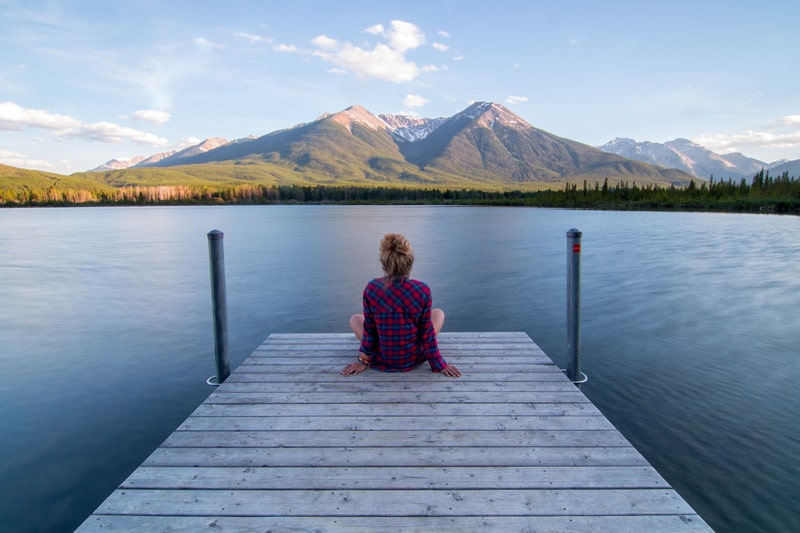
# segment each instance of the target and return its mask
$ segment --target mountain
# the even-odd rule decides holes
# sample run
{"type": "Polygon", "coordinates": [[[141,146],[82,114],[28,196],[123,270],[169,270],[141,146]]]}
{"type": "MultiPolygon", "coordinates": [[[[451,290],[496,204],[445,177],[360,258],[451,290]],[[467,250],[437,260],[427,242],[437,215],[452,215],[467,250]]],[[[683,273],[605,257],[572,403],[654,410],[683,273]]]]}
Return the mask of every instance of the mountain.
{"type": "Polygon", "coordinates": [[[138,156],[130,159],[113,159],[89,171],[90,172],[100,172],[112,170],[118,170],[128,168],[136,165],[146,160],[146,156],[138,156]]]}
{"type": "Polygon", "coordinates": [[[611,141],[599,147],[603,151],[620,155],[629,158],[665,168],[672,168],[679,169],[702,179],[708,179],[712,176],[718,179],[723,179],[745,177],[751,177],[762,169],[771,167],[767,163],[745,156],[740,153],[718,154],[686,139],[677,139],[665,143],[641,142],[625,138],[616,138],[611,141]]]}
{"type": "Polygon", "coordinates": [[[399,143],[400,149],[406,159],[422,168],[463,175],[479,181],[493,181],[500,175],[506,183],[600,181],[607,177],[610,181],[637,181],[641,183],[656,183],[688,184],[692,177],[681,172],[663,169],[603,152],[587,145],[559,137],[531,125],[501,105],[496,103],[480,102],[445,120],[422,139],[413,142],[399,143]]]}
{"type": "Polygon", "coordinates": [[[218,139],[199,150],[185,150],[156,161],[145,161],[135,167],[182,167],[211,164],[246,180],[248,173],[273,175],[276,180],[321,184],[374,185],[401,184],[496,188],[530,188],[538,184],[590,181],[630,182],[687,185],[693,176],[678,170],[663,168],[626,158],[537,129],[500,104],[480,101],[451,117],[422,119],[400,115],[376,115],[361,106],[353,106],[337,113],[327,113],[310,122],[242,142],[224,142],[218,139]]]}
{"type": "Polygon", "coordinates": [[[137,167],[138,168],[152,166],[166,160],[180,165],[180,159],[197,155],[230,143],[237,143],[250,141],[254,137],[248,137],[231,141],[218,137],[213,137],[179,151],[175,150],[158,153],[149,157],[143,156],[138,156],[131,159],[123,160],[113,159],[89,171],[90,172],[99,172],[137,167]]]}
{"type": "Polygon", "coordinates": [[[796,177],[800,176],[800,158],[799,160],[783,162],[777,165],[773,166],[768,169],[771,176],[776,177],[780,177],[784,172],[788,172],[789,177],[796,177]]]}

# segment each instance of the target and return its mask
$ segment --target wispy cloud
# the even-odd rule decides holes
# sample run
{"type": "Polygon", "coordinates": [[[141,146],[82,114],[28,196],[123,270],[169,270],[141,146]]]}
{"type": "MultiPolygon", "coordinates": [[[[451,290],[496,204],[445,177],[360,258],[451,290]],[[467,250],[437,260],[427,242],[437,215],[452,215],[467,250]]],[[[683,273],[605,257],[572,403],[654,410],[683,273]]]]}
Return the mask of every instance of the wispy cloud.
{"type": "Polygon", "coordinates": [[[403,103],[406,107],[411,108],[421,107],[428,103],[429,99],[423,97],[423,96],[413,94],[409,94],[403,99],[403,103]]]}
{"type": "Polygon", "coordinates": [[[359,47],[347,42],[342,42],[324,35],[316,36],[311,42],[317,49],[312,53],[331,64],[335,72],[349,72],[361,78],[372,78],[397,83],[411,82],[424,71],[433,71],[429,66],[421,68],[406,57],[407,53],[425,44],[425,35],[415,24],[394,19],[388,29],[379,23],[364,30],[366,33],[383,38],[387,42],[378,44],[371,49],[359,47]]]}
{"type": "Polygon", "coordinates": [[[287,44],[275,43],[275,41],[272,37],[248,33],[246,32],[234,32],[233,37],[247,41],[252,44],[267,44],[271,46],[274,51],[281,52],[298,52],[299,50],[295,45],[287,44]]]}
{"type": "Polygon", "coordinates": [[[20,131],[26,128],[38,128],[52,131],[54,136],[58,138],[77,138],[90,141],[114,143],[127,142],[155,146],[162,146],[168,144],[167,140],[151,133],[146,132],[104,121],[93,123],[84,123],[72,117],[38,109],[27,109],[9,101],[0,103],[0,129],[11,131],[20,131]]]}
{"type": "Polygon", "coordinates": [[[172,116],[169,112],[154,110],[136,110],[131,117],[134,120],[148,122],[161,125],[170,121],[172,116]]]}
{"type": "Polygon", "coordinates": [[[742,133],[728,134],[706,134],[695,137],[693,141],[711,150],[723,153],[761,148],[800,148],[800,115],[787,115],[771,121],[769,126],[763,128],[759,131],[751,130],[742,133]]]}
{"type": "Polygon", "coordinates": [[[248,41],[252,44],[263,43],[272,44],[274,40],[270,37],[252,34],[245,32],[235,32],[234,37],[248,41]]]}
{"type": "Polygon", "coordinates": [[[7,150],[0,149],[0,164],[4,164],[10,166],[22,168],[31,168],[48,169],[55,168],[53,164],[47,161],[34,159],[30,158],[23,154],[7,150]]]}
{"type": "Polygon", "coordinates": [[[193,43],[197,46],[201,48],[208,49],[222,49],[226,47],[226,45],[222,43],[217,43],[203,37],[198,37],[193,39],[193,43]]]}
{"type": "Polygon", "coordinates": [[[449,45],[442,43],[435,42],[433,43],[432,44],[433,48],[437,50],[438,51],[443,51],[441,52],[447,51],[450,47],[449,45]]]}
{"type": "Polygon", "coordinates": [[[736,151],[742,151],[751,148],[788,148],[792,147],[796,148],[800,147],[800,131],[788,133],[778,133],[762,131],[748,131],[744,133],[727,135],[723,134],[715,135],[708,134],[695,137],[692,141],[705,147],[713,151],[724,153],[736,151]]]}
{"type": "Polygon", "coordinates": [[[505,101],[507,104],[512,105],[520,103],[526,102],[530,99],[529,98],[525,96],[509,96],[505,101]]]}
{"type": "Polygon", "coordinates": [[[138,144],[153,146],[163,146],[168,144],[167,139],[161,138],[154,134],[122,126],[110,122],[103,121],[95,123],[81,124],[78,128],[63,130],[55,132],[58,137],[69,138],[75,138],[100,142],[111,143],[132,142],[138,144]]]}
{"type": "Polygon", "coordinates": [[[782,117],[776,121],[777,124],[787,126],[800,126],[800,115],[788,115],[783,117],[782,117]]]}

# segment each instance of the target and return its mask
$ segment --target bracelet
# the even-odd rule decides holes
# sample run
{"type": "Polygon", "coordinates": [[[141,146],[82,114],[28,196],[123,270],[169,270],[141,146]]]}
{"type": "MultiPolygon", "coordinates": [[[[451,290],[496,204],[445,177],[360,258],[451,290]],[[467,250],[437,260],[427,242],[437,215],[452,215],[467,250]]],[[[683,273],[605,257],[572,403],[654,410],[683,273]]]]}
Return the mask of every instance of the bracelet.
{"type": "Polygon", "coordinates": [[[363,364],[367,367],[369,367],[370,363],[370,360],[364,359],[363,360],[361,356],[359,356],[358,359],[359,362],[363,364]]]}

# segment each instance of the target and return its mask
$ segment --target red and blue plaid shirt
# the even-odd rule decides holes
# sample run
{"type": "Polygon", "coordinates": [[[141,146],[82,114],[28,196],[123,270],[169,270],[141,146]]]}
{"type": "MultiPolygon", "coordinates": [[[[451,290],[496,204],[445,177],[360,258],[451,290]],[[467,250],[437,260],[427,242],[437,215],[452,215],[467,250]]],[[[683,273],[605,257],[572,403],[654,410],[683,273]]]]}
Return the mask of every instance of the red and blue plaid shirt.
{"type": "Polygon", "coordinates": [[[439,372],[447,366],[439,351],[436,335],[431,319],[432,301],[430,288],[423,282],[406,278],[392,282],[384,278],[377,278],[368,283],[363,292],[364,330],[360,351],[371,357],[370,366],[378,370],[399,372],[411,370],[427,359],[433,372],[439,372]]]}

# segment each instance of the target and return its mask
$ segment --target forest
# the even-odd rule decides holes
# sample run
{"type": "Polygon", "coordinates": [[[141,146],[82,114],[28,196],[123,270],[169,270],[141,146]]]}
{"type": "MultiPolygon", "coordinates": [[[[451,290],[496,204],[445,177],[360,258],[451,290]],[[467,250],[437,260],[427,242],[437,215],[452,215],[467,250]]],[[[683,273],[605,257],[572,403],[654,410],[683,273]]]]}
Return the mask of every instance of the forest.
{"type": "Polygon", "coordinates": [[[750,180],[702,180],[699,185],[693,181],[685,187],[651,185],[641,186],[623,181],[610,185],[607,179],[602,183],[569,183],[556,189],[537,191],[491,191],[472,189],[409,188],[386,186],[286,185],[182,185],[76,188],[52,186],[38,190],[30,187],[14,190],[0,188],[0,207],[147,205],[214,205],[316,203],[343,204],[435,204],[517,206],[628,210],[670,210],[756,212],[800,214],[800,180],[785,173],[775,177],[762,170],[750,180]]]}

